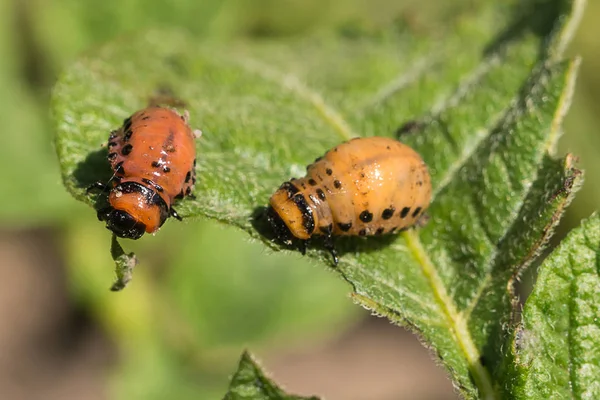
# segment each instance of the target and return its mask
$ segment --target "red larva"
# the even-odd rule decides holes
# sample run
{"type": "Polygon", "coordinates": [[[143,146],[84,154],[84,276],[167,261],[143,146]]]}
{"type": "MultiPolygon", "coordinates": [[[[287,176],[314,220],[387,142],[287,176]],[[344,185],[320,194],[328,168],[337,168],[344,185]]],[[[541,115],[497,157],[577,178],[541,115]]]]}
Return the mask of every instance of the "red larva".
{"type": "MultiPolygon", "coordinates": [[[[138,239],[145,233],[154,233],[161,227],[169,216],[182,219],[172,207],[174,201],[185,196],[192,196],[192,190],[196,181],[194,168],[196,163],[195,139],[200,136],[201,131],[192,131],[188,123],[188,114],[181,115],[169,108],[159,107],[148,107],[135,113],[124,120],[123,124],[118,130],[111,132],[108,142],[108,158],[114,172],[111,189],[108,198],[109,206],[98,211],[98,219],[106,222],[106,227],[122,238],[138,239]]],[[[88,189],[97,188],[104,189],[108,186],[98,181],[88,189]]]]}

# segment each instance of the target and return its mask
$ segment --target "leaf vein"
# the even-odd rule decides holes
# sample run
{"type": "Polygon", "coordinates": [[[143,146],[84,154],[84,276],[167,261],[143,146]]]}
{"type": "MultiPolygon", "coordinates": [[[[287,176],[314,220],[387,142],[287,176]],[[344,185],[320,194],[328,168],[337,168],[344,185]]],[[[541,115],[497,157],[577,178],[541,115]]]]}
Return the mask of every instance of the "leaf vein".
{"type": "Polygon", "coordinates": [[[342,115],[334,107],[327,103],[321,94],[305,84],[296,76],[290,73],[283,73],[268,65],[249,57],[237,57],[230,60],[247,71],[255,74],[266,80],[277,84],[283,88],[290,91],[311,104],[315,109],[323,121],[327,123],[343,140],[348,140],[354,137],[361,136],[354,132],[350,125],[342,115]]]}

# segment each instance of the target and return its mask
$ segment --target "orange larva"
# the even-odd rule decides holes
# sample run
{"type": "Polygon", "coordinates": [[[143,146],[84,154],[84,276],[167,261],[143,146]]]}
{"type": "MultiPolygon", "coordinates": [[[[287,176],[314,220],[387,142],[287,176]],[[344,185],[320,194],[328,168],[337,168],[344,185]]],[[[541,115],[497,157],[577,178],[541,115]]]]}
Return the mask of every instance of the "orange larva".
{"type": "Polygon", "coordinates": [[[336,265],[338,261],[333,241],[333,236],[353,235],[364,236],[388,234],[408,228],[416,223],[428,207],[431,199],[431,182],[427,166],[419,155],[408,146],[394,139],[382,137],[354,138],[335,147],[307,167],[307,176],[283,183],[270,199],[267,216],[279,241],[289,242],[292,237],[306,242],[313,236],[324,235],[326,248],[331,251],[336,265]]]}
{"type": "MultiPolygon", "coordinates": [[[[195,139],[200,135],[200,131],[193,131],[188,124],[188,114],[181,115],[169,108],[157,107],[149,107],[135,113],[124,120],[123,124],[118,130],[111,132],[108,142],[108,157],[114,173],[111,179],[112,184],[108,198],[109,206],[98,211],[98,218],[102,221],[106,221],[107,228],[122,238],[139,239],[145,232],[154,233],[161,227],[169,216],[181,219],[172,206],[174,201],[185,196],[192,196],[192,190],[195,183],[195,170],[196,158],[195,139]]],[[[107,187],[104,183],[98,182],[90,187],[103,189],[107,187]]]]}

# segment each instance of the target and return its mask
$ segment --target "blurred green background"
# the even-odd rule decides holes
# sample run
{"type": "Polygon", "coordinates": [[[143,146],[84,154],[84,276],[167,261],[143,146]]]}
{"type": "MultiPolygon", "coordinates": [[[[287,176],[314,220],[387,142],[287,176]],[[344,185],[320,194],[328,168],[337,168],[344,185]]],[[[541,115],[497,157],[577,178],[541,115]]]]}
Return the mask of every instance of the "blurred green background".
{"type": "MultiPolygon", "coordinates": [[[[221,399],[241,351],[248,346],[289,390],[305,394],[319,394],[331,399],[396,399],[401,392],[412,398],[454,398],[451,385],[413,336],[381,320],[373,319],[347,299],[348,288],[337,277],[299,257],[269,255],[262,245],[248,242],[245,234],[205,221],[166,224],[159,235],[125,245],[127,251],[136,251],[141,260],[131,286],[118,295],[107,290],[113,279],[113,265],[108,249],[111,237],[90,208],[72,199],[62,187],[52,143],[52,126],[48,109],[50,90],[61,70],[79,55],[112,38],[150,27],[182,27],[197,36],[263,36],[294,35],[328,25],[357,21],[368,27],[391,22],[401,14],[418,20],[423,15],[442,18],[446,8],[467,6],[474,1],[438,2],[434,0],[201,0],[104,0],[6,0],[0,3],[0,116],[4,139],[0,148],[0,166],[5,175],[0,197],[0,380],[0,398],[165,399],[221,399]]],[[[594,172],[600,165],[600,137],[594,128],[600,124],[600,78],[600,29],[594,17],[600,15],[600,3],[592,0],[569,52],[584,57],[576,95],[559,150],[577,153],[587,173],[586,183],[560,226],[559,238],[597,207],[600,191],[594,172]]]]}

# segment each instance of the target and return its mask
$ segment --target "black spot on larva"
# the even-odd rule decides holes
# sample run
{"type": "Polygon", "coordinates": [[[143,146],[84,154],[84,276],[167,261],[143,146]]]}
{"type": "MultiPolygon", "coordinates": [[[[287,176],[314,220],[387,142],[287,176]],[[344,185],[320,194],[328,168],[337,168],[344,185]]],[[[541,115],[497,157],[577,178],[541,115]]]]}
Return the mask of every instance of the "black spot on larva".
{"type": "Polygon", "coordinates": [[[109,161],[110,160],[114,160],[117,156],[117,153],[109,153],[107,157],[109,161]]]}
{"type": "Polygon", "coordinates": [[[391,147],[390,146],[386,146],[387,150],[391,150],[391,147]]]}
{"type": "Polygon", "coordinates": [[[410,207],[404,207],[401,211],[400,216],[402,217],[400,218],[405,218],[408,214],[410,211],[410,207]]]}
{"type": "Polygon", "coordinates": [[[384,229],[385,228],[382,227],[378,228],[375,234],[378,235],[382,235],[384,231],[384,229]]]}
{"type": "Polygon", "coordinates": [[[323,187],[325,190],[326,191],[329,193],[332,193],[331,189],[326,186],[323,186],[323,187]]]}
{"type": "Polygon", "coordinates": [[[108,144],[108,148],[109,147],[117,146],[117,143],[115,142],[109,142],[108,144]]]}
{"type": "Polygon", "coordinates": [[[333,228],[333,224],[331,224],[327,226],[320,226],[319,229],[323,234],[327,235],[331,235],[333,228]]]}
{"type": "Polygon", "coordinates": [[[152,167],[156,168],[160,167],[161,164],[157,161],[154,161],[151,163],[152,167]]]}
{"type": "Polygon", "coordinates": [[[314,161],[315,163],[321,161],[322,159],[322,157],[317,157],[314,161]]]}
{"type": "Polygon", "coordinates": [[[169,173],[171,171],[170,167],[166,166],[163,168],[163,172],[165,173],[169,173]]]}
{"type": "Polygon", "coordinates": [[[338,149],[336,146],[334,149],[334,152],[337,152],[338,150],[338,149]]]}
{"type": "Polygon", "coordinates": [[[130,154],[133,149],[133,146],[131,144],[127,144],[122,148],[121,153],[124,156],[126,156],[130,154]]]}
{"type": "Polygon", "coordinates": [[[363,210],[359,216],[360,220],[365,223],[371,222],[373,217],[373,214],[367,210],[363,210]]]}
{"type": "Polygon", "coordinates": [[[194,169],[196,167],[197,161],[198,160],[194,159],[193,163],[194,169]]]}
{"type": "Polygon", "coordinates": [[[326,174],[330,176],[332,175],[333,171],[329,168],[326,169],[326,174]]]}
{"type": "Polygon", "coordinates": [[[186,192],[185,190],[185,195],[188,196],[191,194],[191,187],[187,187],[186,192]]]}
{"type": "Polygon", "coordinates": [[[388,232],[390,233],[394,233],[398,228],[399,227],[394,227],[388,232]]]}
{"type": "Polygon", "coordinates": [[[338,180],[334,180],[334,186],[336,189],[340,189],[342,186],[341,182],[338,180]]]}
{"type": "Polygon", "coordinates": [[[184,197],[184,193],[182,189],[179,194],[178,192],[178,194],[175,197],[175,199],[182,199],[184,197]]]}
{"type": "Polygon", "coordinates": [[[318,188],[317,190],[316,188],[316,192],[320,199],[324,201],[325,199],[326,201],[326,197],[325,194],[322,189],[318,188]]]}
{"type": "Polygon", "coordinates": [[[417,207],[414,211],[412,215],[414,217],[416,217],[420,212],[422,208],[421,207],[417,207]]]}
{"type": "Polygon", "coordinates": [[[389,208],[385,209],[382,213],[382,218],[385,220],[387,220],[391,218],[392,217],[395,210],[394,206],[389,208]]]}
{"type": "Polygon", "coordinates": [[[118,131],[115,130],[111,131],[111,132],[109,136],[109,141],[110,141],[116,138],[117,136],[117,132],[118,131]]]}
{"type": "Polygon", "coordinates": [[[187,173],[185,179],[185,183],[188,183],[190,181],[191,177],[191,171],[187,171],[189,172],[187,173]]]}
{"type": "Polygon", "coordinates": [[[130,139],[133,133],[131,130],[127,130],[126,129],[125,134],[123,138],[124,142],[128,142],[130,139]]]}
{"type": "Polygon", "coordinates": [[[146,120],[150,119],[150,116],[145,116],[141,118],[143,119],[141,120],[146,120]]]}
{"type": "Polygon", "coordinates": [[[114,170],[116,174],[123,174],[124,176],[125,172],[124,169],[122,165],[123,163],[123,161],[121,161],[115,166],[114,170]]]}
{"type": "Polygon", "coordinates": [[[363,230],[360,230],[358,234],[360,235],[358,236],[365,236],[366,234],[366,229],[361,229],[363,230]]]}
{"type": "Polygon", "coordinates": [[[308,183],[312,186],[316,186],[317,184],[317,182],[313,179],[312,178],[308,180],[308,183]]]}
{"type": "Polygon", "coordinates": [[[192,185],[195,185],[196,181],[196,180],[195,176],[192,176],[192,185]]]}
{"type": "Polygon", "coordinates": [[[123,130],[127,130],[131,127],[131,123],[132,123],[131,117],[129,117],[123,120],[123,130]]]}
{"type": "Polygon", "coordinates": [[[338,223],[338,226],[342,231],[346,232],[350,230],[352,226],[352,223],[350,222],[348,223],[338,223]]]}
{"type": "Polygon", "coordinates": [[[146,178],[142,178],[142,182],[154,187],[158,192],[162,192],[164,191],[163,187],[151,180],[146,178]]]}

